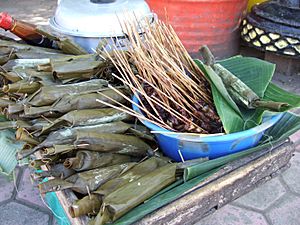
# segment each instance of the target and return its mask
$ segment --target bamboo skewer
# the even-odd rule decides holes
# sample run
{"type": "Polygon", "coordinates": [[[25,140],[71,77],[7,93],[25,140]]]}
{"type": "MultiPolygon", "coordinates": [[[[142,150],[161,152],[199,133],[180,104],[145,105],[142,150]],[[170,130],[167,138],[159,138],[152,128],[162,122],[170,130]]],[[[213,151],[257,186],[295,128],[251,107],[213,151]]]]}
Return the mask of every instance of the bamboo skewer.
{"type": "MultiPolygon", "coordinates": [[[[106,50],[100,52],[102,58],[110,59],[120,75],[112,75],[129,88],[135,95],[140,104],[133,103],[132,99],[126,99],[143,111],[137,118],[145,118],[167,129],[183,132],[201,133],[205,134],[212,133],[219,133],[222,125],[214,107],[208,81],[200,69],[189,55],[171,26],[167,25],[160,21],[152,23],[148,21],[146,26],[142,26],[137,21],[133,22],[128,22],[124,21],[121,25],[124,32],[128,40],[127,47],[127,51],[118,51],[117,46],[113,46],[110,52],[106,50]],[[140,35],[142,29],[143,35],[140,35]]],[[[138,114],[124,105],[119,105],[124,109],[131,113],[138,114]]]]}

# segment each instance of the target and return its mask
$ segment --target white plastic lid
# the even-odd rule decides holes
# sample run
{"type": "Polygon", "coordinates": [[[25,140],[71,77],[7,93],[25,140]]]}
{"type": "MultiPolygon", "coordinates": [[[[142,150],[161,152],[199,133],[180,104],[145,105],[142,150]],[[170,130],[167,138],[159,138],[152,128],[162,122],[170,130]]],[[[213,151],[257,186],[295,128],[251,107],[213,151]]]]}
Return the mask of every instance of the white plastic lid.
{"type": "Polygon", "coordinates": [[[151,12],[149,7],[145,1],[141,0],[102,0],[102,2],[111,2],[109,3],[92,3],[97,0],[60,0],[55,13],[55,16],[50,19],[50,27],[63,34],[84,37],[107,37],[124,36],[120,23],[126,19],[128,20],[128,16],[134,18],[138,21],[150,16],[151,12]]]}

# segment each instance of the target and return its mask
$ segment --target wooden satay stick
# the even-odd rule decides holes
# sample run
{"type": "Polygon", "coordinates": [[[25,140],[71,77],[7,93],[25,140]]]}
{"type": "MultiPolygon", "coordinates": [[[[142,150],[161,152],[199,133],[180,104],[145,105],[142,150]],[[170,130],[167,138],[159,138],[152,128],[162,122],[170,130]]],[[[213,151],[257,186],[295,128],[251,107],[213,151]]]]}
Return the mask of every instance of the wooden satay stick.
{"type": "MultiPolygon", "coordinates": [[[[158,105],[183,122],[188,122],[192,124],[196,127],[201,129],[205,131],[204,129],[200,127],[196,124],[179,113],[173,109],[169,106],[165,106],[159,103],[159,99],[158,99],[155,97],[150,97],[146,95],[143,97],[147,98],[147,102],[152,101],[156,104],[158,105]]],[[[125,98],[133,104],[140,108],[138,104],[137,104],[133,101],[127,97],[125,98]]],[[[120,91],[115,90],[117,93],[122,94],[118,92],[120,91]]],[[[139,92],[139,90],[136,89],[134,90],[139,92]]],[[[113,87],[110,88],[114,89],[113,87]]],[[[124,98],[126,97],[124,96],[123,96],[124,98]]],[[[143,94],[142,92],[141,94],[143,94]]]]}

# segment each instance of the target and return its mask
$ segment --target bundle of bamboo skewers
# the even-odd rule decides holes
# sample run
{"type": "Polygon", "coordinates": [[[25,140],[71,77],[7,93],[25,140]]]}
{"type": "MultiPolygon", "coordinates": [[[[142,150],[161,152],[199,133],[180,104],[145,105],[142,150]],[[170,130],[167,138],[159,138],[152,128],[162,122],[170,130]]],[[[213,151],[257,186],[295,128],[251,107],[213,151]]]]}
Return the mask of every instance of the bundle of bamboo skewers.
{"type": "Polygon", "coordinates": [[[222,132],[222,124],[214,106],[209,82],[187,52],[172,27],[158,20],[143,26],[143,36],[140,35],[140,28],[138,22],[123,22],[123,28],[128,38],[127,51],[118,51],[116,45],[111,52],[105,50],[100,53],[101,57],[113,62],[120,75],[112,74],[126,86],[130,88],[139,102],[138,104],[131,100],[132,104],[136,105],[142,112],[141,114],[122,104],[115,104],[118,106],[110,106],[124,111],[139,118],[150,122],[171,131],[210,134],[222,132]]]}

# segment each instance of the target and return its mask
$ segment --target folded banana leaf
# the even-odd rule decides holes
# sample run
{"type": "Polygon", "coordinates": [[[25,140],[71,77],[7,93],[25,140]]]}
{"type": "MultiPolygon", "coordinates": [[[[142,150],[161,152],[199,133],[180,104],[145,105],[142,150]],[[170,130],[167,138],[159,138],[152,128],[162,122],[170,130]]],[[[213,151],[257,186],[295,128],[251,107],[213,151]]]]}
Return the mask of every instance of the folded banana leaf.
{"type": "Polygon", "coordinates": [[[63,54],[55,52],[41,52],[26,50],[21,50],[15,53],[15,54],[18,59],[32,59],[47,58],[52,59],[65,58],[67,56],[71,57],[72,55],[63,54]]]}
{"type": "Polygon", "coordinates": [[[27,131],[23,128],[18,128],[16,132],[16,140],[25,142],[33,146],[35,146],[39,144],[40,143],[39,140],[29,135],[29,132],[27,131]]]}
{"type": "Polygon", "coordinates": [[[79,217],[85,215],[97,215],[101,206],[102,202],[99,198],[99,196],[97,195],[92,194],[87,196],[82,199],[75,201],[73,205],[70,207],[69,208],[69,213],[73,219],[74,218],[79,217]]]}
{"type": "Polygon", "coordinates": [[[108,222],[112,222],[116,220],[125,214],[138,205],[142,203],[149,198],[167,186],[171,184],[176,181],[175,173],[177,165],[175,164],[168,164],[153,171],[142,177],[137,180],[127,184],[114,191],[108,195],[106,197],[103,201],[103,204],[100,211],[95,219],[91,224],[96,225],[102,225],[108,222]]]}
{"type": "Polygon", "coordinates": [[[6,121],[0,122],[0,130],[12,129],[23,128],[30,128],[31,126],[31,124],[25,121],[18,120],[16,121],[6,121]]]}
{"type": "Polygon", "coordinates": [[[38,91],[34,94],[29,97],[27,101],[27,104],[34,106],[44,106],[53,104],[56,101],[66,95],[76,94],[80,94],[85,92],[89,92],[101,90],[102,88],[107,87],[108,83],[106,80],[99,79],[95,79],[95,80],[86,81],[73,84],[62,85],[50,86],[45,86],[43,87],[38,91]]]}
{"type": "Polygon", "coordinates": [[[88,54],[88,52],[80,46],[73,41],[67,38],[60,38],[58,42],[57,41],[58,46],[63,52],[67,54],[80,55],[88,54]]]}
{"type": "Polygon", "coordinates": [[[70,211],[72,217],[78,217],[83,215],[92,214],[97,214],[99,211],[102,204],[103,199],[110,193],[131,182],[135,181],[160,167],[165,166],[168,162],[165,160],[155,157],[153,157],[142,162],[136,165],[131,169],[122,175],[111,180],[110,180],[101,186],[92,194],[81,199],[77,201],[69,208],[69,213],[70,211]]]}
{"type": "MultiPolygon", "coordinates": [[[[66,144],[64,145],[54,145],[51,147],[45,148],[41,150],[44,155],[52,155],[61,154],[59,153],[64,154],[70,152],[77,149],[72,145],[70,144],[66,144]]],[[[40,149],[33,148],[35,149],[31,150],[30,154],[34,154],[31,152],[34,152],[40,149]]]]}
{"type": "Polygon", "coordinates": [[[110,108],[107,108],[103,109],[97,109],[75,110],[68,113],[57,119],[49,126],[44,127],[41,134],[45,134],[50,132],[51,130],[60,128],[65,127],[86,126],[100,124],[108,123],[118,121],[128,120],[132,118],[131,116],[125,113],[115,109],[110,108]]]}
{"type": "Polygon", "coordinates": [[[75,191],[82,194],[87,194],[95,190],[100,186],[107,182],[108,180],[112,179],[128,170],[133,167],[137,163],[125,163],[123,164],[115,165],[108,167],[98,169],[90,170],[85,172],[77,173],[69,177],[64,180],[60,179],[54,179],[40,184],[39,187],[42,193],[62,190],[70,188],[75,191]]]}
{"type": "Polygon", "coordinates": [[[127,135],[117,134],[108,134],[95,132],[77,131],[76,134],[76,140],[73,145],[78,149],[82,149],[103,152],[117,152],[120,154],[122,154],[142,157],[147,155],[147,151],[151,150],[151,147],[140,139],[136,137],[127,135]]]}
{"type": "Polygon", "coordinates": [[[19,93],[26,94],[31,94],[37,91],[41,86],[42,85],[38,82],[28,82],[21,81],[14,83],[5,85],[3,86],[2,91],[5,93],[13,93],[17,94],[19,93]]]}
{"type": "Polygon", "coordinates": [[[45,86],[48,85],[52,85],[56,84],[51,72],[40,72],[33,68],[16,68],[15,70],[10,73],[14,73],[18,76],[23,80],[29,82],[34,82],[32,81],[39,82],[45,86]]]}
{"type": "Polygon", "coordinates": [[[4,66],[3,64],[3,69],[6,71],[12,71],[16,69],[17,68],[35,68],[39,65],[41,64],[45,64],[50,62],[50,59],[46,59],[48,58],[44,59],[16,59],[8,61],[4,66]]]}
{"type": "Polygon", "coordinates": [[[2,97],[0,99],[0,108],[4,108],[8,106],[10,104],[14,104],[14,102],[6,98],[2,97]]]}
{"type": "Polygon", "coordinates": [[[7,80],[12,82],[14,82],[12,83],[17,82],[22,80],[22,77],[19,76],[16,72],[12,71],[10,72],[0,72],[0,75],[7,80]]]}
{"type": "Polygon", "coordinates": [[[15,54],[13,48],[10,52],[2,54],[0,52],[0,66],[2,66],[6,64],[9,60],[16,59],[17,57],[15,54]]]}
{"type": "Polygon", "coordinates": [[[37,30],[39,33],[47,37],[51,40],[55,41],[55,42],[60,50],[61,49],[64,53],[68,54],[77,55],[81,55],[88,54],[86,50],[84,49],[79,45],[70,39],[65,37],[61,37],[49,32],[44,29],[46,28],[38,27],[37,30]]]}
{"type": "Polygon", "coordinates": [[[51,147],[55,145],[60,145],[69,144],[73,143],[76,139],[76,132],[79,131],[93,132],[106,133],[114,133],[121,134],[126,132],[130,127],[130,125],[123,122],[122,121],[118,121],[118,122],[107,123],[88,126],[76,127],[61,129],[50,133],[47,137],[37,148],[41,149],[42,148],[47,148],[51,147]]]}
{"type": "MultiPolygon", "coordinates": [[[[72,94],[70,95],[65,95],[51,106],[39,107],[32,107],[34,106],[25,107],[24,111],[25,115],[30,117],[35,116],[51,112],[56,113],[66,113],[75,110],[105,108],[108,106],[98,102],[95,100],[99,99],[110,104],[115,105],[115,101],[119,102],[124,104],[126,102],[125,98],[120,95],[113,90],[105,90],[100,93],[77,94],[77,95],[72,94]]],[[[124,89],[120,88],[119,91],[124,93],[124,89]]]]}
{"type": "MultiPolygon", "coordinates": [[[[48,126],[56,119],[47,118],[47,120],[46,120],[42,118],[38,118],[36,119],[32,119],[31,122],[31,127],[26,127],[27,130],[32,131],[36,131],[34,132],[41,131],[43,127],[48,126]]],[[[35,134],[33,134],[36,136],[39,136],[35,134]]]]}
{"type": "Polygon", "coordinates": [[[78,151],[76,155],[76,157],[71,158],[67,158],[64,163],[64,166],[69,169],[72,169],[79,172],[80,171],[90,170],[92,169],[106,167],[113,165],[130,162],[135,161],[132,157],[125,155],[107,153],[103,153],[87,151],[78,151]]]}
{"type": "Polygon", "coordinates": [[[34,52],[38,52],[55,53],[62,53],[62,51],[54,49],[39,47],[26,44],[19,43],[14,41],[9,41],[1,39],[0,40],[0,48],[5,47],[12,48],[17,52],[21,50],[23,51],[25,50],[34,52]]]}
{"type": "Polygon", "coordinates": [[[18,102],[11,104],[9,104],[7,108],[7,114],[11,116],[13,114],[15,114],[20,113],[24,111],[24,107],[25,107],[23,103],[23,101],[19,102],[18,102]]]}
{"type": "Polygon", "coordinates": [[[71,61],[70,59],[64,60],[51,60],[51,62],[50,62],[53,74],[54,77],[60,80],[62,80],[74,78],[82,78],[89,79],[95,75],[100,68],[105,66],[108,62],[96,60],[96,56],[94,55],[82,55],[80,56],[74,56],[71,61]]]}

